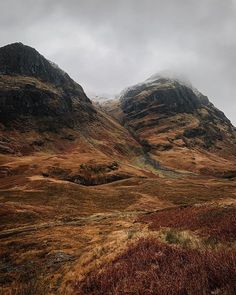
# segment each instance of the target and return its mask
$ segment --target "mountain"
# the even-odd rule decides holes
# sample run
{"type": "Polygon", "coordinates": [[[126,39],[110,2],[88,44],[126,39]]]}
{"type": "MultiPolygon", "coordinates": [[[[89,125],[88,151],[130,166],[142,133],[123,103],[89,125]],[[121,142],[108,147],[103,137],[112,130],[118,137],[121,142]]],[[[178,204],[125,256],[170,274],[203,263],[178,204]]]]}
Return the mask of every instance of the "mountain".
{"type": "Polygon", "coordinates": [[[231,177],[235,176],[236,140],[236,129],[221,111],[216,108],[208,99],[190,84],[180,77],[176,78],[157,74],[152,76],[144,82],[125,89],[121,94],[120,99],[91,102],[80,85],[71,79],[69,75],[34,49],[21,43],[14,43],[0,48],[0,152],[6,154],[28,155],[38,151],[55,152],[62,151],[67,154],[67,150],[85,150],[87,154],[87,160],[95,158],[99,160],[104,159],[112,161],[118,157],[130,163],[136,158],[149,164],[155,169],[161,167],[191,171],[197,173],[231,177]]]}
{"type": "Polygon", "coordinates": [[[119,102],[114,101],[105,105],[106,111],[118,119],[133,135],[145,148],[152,156],[156,160],[162,164],[177,169],[182,169],[205,174],[212,174],[230,176],[235,175],[235,170],[234,166],[236,159],[236,129],[222,111],[218,110],[209,100],[206,96],[202,94],[189,83],[179,79],[175,79],[158,75],[154,75],[145,81],[124,90],[121,94],[119,102]]]}
{"type": "Polygon", "coordinates": [[[82,122],[95,119],[96,111],[80,85],[75,82],[64,72],[54,64],[46,59],[34,49],[21,43],[15,43],[0,48],[0,107],[1,105],[0,122],[5,126],[13,126],[23,129],[28,127],[37,129],[40,121],[40,128],[55,129],[61,128],[64,126],[73,126],[82,122]],[[20,120],[24,120],[24,125],[20,120]],[[25,124],[27,120],[29,125],[25,124]]]}
{"type": "Polygon", "coordinates": [[[46,59],[34,49],[19,42],[0,48],[0,257],[0,294],[162,294],[229,294],[235,294],[235,273],[236,173],[235,129],[227,118],[203,95],[182,78],[175,79],[155,75],[144,82],[126,89],[119,98],[111,100],[97,98],[91,102],[79,84],[74,81],[60,68],[46,59]]]}
{"type": "MultiPolygon", "coordinates": [[[[126,161],[142,154],[142,147],[129,133],[126,129],[109,116],[95,107],[86,95],[81,86],[70,78],[70,76],[53,63],[49,61],[33,48],[19,43],[15,43],[0,48],[0,154],[4,155],[2,163],[8,162],[11,155],[17,163],[18,156],[29,156],[32,162],[22,174],[40,174],[85,184],[94,184],[112,181],[128,177],[131,170],[113,163],[121,159],[126,161]],[[34,166],[35,162],[42,163],[34,166]]],[[[17,175],[23,172],[6,165],[0,169],[0,175],[17,175]]]]}

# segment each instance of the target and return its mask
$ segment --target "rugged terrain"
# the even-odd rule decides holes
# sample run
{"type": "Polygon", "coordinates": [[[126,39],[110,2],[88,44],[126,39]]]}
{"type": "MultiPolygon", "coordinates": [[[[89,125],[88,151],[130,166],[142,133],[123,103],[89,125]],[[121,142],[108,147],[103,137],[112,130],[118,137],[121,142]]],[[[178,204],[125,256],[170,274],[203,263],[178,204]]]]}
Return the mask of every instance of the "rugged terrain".
{"type": "Polygon", "coordinates": [[[213,174],[217,176],[229,177],[235,177],[236,173],[235,169],[236,153],[235,145],[236,143],[236,129],[227,118],[222,111],[218,110],[209,100],[208,98],[195,89],[189,84],[180,80],[155,75],[144,82],[124,90],[119,100],[108,102],[104,104],[104,108],[121,122],[150,154],[152,158],[167,166],[177,169],[182,169],[203,174],[213,174]]]}
{"type": "Polygon", "coordinates": [[[20,43],[16,43],[0,48],[0,203],[0,294],[165,294],[235,294],[236,288],[235,282],[236,270],[235,264],[236,194],[235,167],[235,129],[221,111],[217,110],[207,98],[185,83],[171,79],[155,77],[123,92],[120,100],[108,101],[101,106],[92,103],[79,85],[57,66],[46,59],[34,49],[20,43]]]}

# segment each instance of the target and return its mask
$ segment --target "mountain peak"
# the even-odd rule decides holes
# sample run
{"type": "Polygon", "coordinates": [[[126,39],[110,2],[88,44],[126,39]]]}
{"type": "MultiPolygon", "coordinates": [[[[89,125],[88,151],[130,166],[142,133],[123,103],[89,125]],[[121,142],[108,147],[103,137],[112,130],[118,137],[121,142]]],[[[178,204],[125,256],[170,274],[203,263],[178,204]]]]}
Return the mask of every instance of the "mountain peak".
{"type": "Polygon", "coordinates": [[[186,76],[181,73],[169,70],[164,70],[159,72],[158,72],[150,76],[146,81],[146,82],[150,82],[161,79],[165,79],[169,80],[178,81],[185,84],[190,85],[192,85],[190,81],[186,76]]]}
{"type": "MultiPolygon", "coordinates": [[[[63,71],[56,65],[52,62],[48,60],[35,49],[22,43],[16,42],[0,48],[0,106],[1,122],[10,126],[17,120],[21,122],[23,117],[27,117],[32,125],[37,126],[37,124],[33,123],[34,119],[45,117],[48,121],[50,117],[54,118],[53,126],[62,126],[68,123],[72,125],[82,120],[86,121],[85,118],[90,117],[96,112],[81,86],[71,79],[69,75],[63,71]],[[57,117],[57,124],[55,117],[57,117]]],[[[21,127],[25,126],[22,122],[21,127]]]]}
{"type": "Polygon", "coordinates": [[[24,47],[28,47],[33,49],[33,48],[29,46],[24,44],[21,42],[15,42],[8,44],[1,47],[2,48],[16,48],[19,47],[17,48],[24,47]]]}
{"type": "Polygon", "coordinates": [[[1,55],[5,54],[4,55],[5,59],[7,56],[18,55],[18,56],[22,55],[27,52],[27,53],[31,52],[35,54],[39,54],[37,51],[37,50],[30,46],[26,45],[21,42],[14,42],[1,47],[0,50],[1,55]]]}
{"type": "Polygon", "coordinates": [[[63,71],[57,66],[53,63],[48,60],[43,56],[35,49],[20,42],[17,42],[4,46],[0,48],[0,74],[7,75],[19,75],[39,78],[44,81],[52,83],[58,85],[68,82],[75,85],[75,82],[63,71]]]}
{"type": "Polygon", "coordinates": [[[165,73],[161,73],[152,76],[143,82],[125,89],[121,94],[119,103],[113,102],[105,106],[107,112],[115,117],[126,126],[135,137],[153,157],[155,159],[170,167],[189,170],[195,172],[211,173],[205,165],[209,160],[207,155],[212,155],[212,163],[220,169],[221,164],[215,164],[215,158],[220,163],[226,158],[235,157],[236,130],[226,116],[211,103],[208,98],[197,90],[187,80],[165,73]],[[184,156],[185,161],[179,161],[184,156]],[[193,156],[194,152],[196,155],[196,161],[193,156]]]}

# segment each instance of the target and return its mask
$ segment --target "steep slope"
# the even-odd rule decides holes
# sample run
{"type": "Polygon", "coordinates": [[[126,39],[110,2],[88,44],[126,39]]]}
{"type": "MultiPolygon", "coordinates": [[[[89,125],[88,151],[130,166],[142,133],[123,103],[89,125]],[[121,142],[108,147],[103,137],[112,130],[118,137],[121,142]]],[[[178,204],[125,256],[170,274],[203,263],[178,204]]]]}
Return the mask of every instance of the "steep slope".
{"type": "Polygon", "coordinates": [[[105,109],[123,123],[143,146],[152,154],[153,158],[168,166],[180,169],[186,169],[194,172],[209,173],[231,177],[235,176],[235,171],[234,166],[236,159],[236,129],[221,111],[216,108],[207,98],[187,83],[182,81],[158,76],[153,76],[144,82],[129,88],[122,92],[119,102],[115,102],[105,105],[105,109]]]}
{"type": "Polygon", "coordinates": [[[0,175],[6,176],[24,173],[28,175],[42,174],[53,177],[86,184],[97,184],[129,177],[131,169],[123,169],[122,165],[111,164],[115,161],[129,162],[132,157],[139,156],[142,149],[139,143],[135,141],[126,129],[94,106],[84,92],[81,86],[74,81],[56,65],[46,59],[34,49],[19,42],[0,48],[0,151],[1,161],[4,165],[0,170],[0,175]],[[22,165],[24,161],[25,169],[17,169],[18,165],[22,165]],[[19,156],[28,156],[20,160],[19,156]]]}
{"type": "Polygon", "coordinates": [[[56,129],[65,126],[73,126],[82,122],[95,119],[94,115],[96,112],[80,85],[76,83],[65,73],[55,65],[47,60],[34,49],[19,43],[14,43],[1,48],[0,49],[0,107],[1,105],[0,121],[4,126],[19,127],[23,129],[26,128],[26,123],[18,125],[16,123],[22,119],[29,122],[31,128],[38,128],[37,121],[40,120],[41,129],[45,126],[56,129]],[[42,119],[46,120],[44,125],[42,119]]]}

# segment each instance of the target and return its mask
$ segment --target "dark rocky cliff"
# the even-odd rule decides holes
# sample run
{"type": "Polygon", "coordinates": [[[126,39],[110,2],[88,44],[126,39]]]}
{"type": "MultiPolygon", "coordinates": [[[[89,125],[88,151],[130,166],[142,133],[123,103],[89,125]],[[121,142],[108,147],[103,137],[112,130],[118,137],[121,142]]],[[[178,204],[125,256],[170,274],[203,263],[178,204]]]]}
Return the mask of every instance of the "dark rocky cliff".
{"type": "MultiPolygon", "coordinates": [[[[138,134],[142,139],[146,139],[155,148],[154,140],[149,140],[150,133],[150,129],[154,128],[151,138],[155,133],[157,138],[159,134],[169,133],[167,140],[171,149],[170,141],[172,144],[176,140],[182,139],[186,146],[199,146],[207,149],[212,147],[216,147],[219,141],[227,140],[233,144],[236,142],[236,134],[235,129],[225,115],[210,102],[207,97],[203,95],[195,89],[176,80],[165,78],[159,78],[159,79],[132,87],[123,92],[121,99],[121,108],[124,114],[123,122],[138,134]]],[[[155,146],[160,148],[160,145],[155,146]]]]}
{"type": "Polygon", "coordinates": [[[121,94],[119,100],[113,100],[102,105],[105,111],[116,119],[127,128],[132,135],[142,146],[145,152],[149,163],[158,163],[158,166],[162,166],[204,174],[221,176],[229,178],[235,177],[236,149],[236,129],[222,111],[216,108],[209,100],[206,96],[202,94],[188,82],[176,78],[165,76],[155,75],[143,82],[125,89],[121,94]]]}
{"type": "MultiPolygon", "coordinates": [[[[49,124],[49,129],[55,129],[63,127],[63,125],[72,127],[87,121],[95,119],[96,111],[80,85],[75,82],[64,72],[58,67],[46,59],[34,49],[21,43],[15,43],[0,48],[0,122],[6,126],[19,126],[24,129],[24,122],[31,123],[32,126],[38,127],[34,120],[41,119],[45,119],[45,125],[49,124]],[[16,121],[23,121],[19,124],[15,124],[16,121]]],[[[43,127],[43,120],[39,123],[43,127]]]]}

